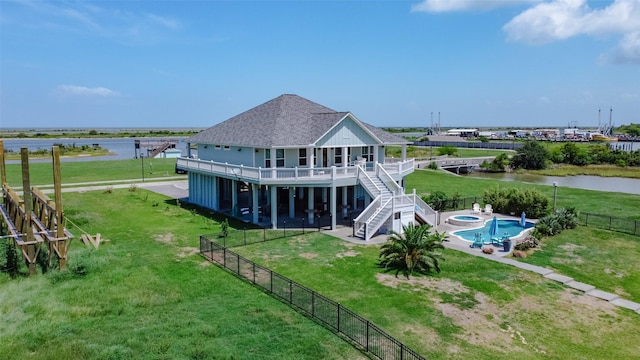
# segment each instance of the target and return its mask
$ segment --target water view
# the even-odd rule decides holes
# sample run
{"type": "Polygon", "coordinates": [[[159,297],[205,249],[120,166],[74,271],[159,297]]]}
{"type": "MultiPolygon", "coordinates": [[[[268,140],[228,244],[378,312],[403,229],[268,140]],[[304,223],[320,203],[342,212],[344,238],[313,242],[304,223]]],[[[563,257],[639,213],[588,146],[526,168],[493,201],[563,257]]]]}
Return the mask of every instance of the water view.
{"type": "MultiPolygon", "coordinates": [[[[165,138],[69,138],[47,139],[3,139],[5,149],[19,152],[21,147],[26,147],[30,150],[49,149],[55,144],[74,144],[78,146],[87,145],[91,146],[95,144],[112,152],[114,155],[87,157],[62,157],[60,161],[82,161],[105,160],[115,160],[132,159],[136,157],[135,140],[150,140],[154,141],[167,140],[178,140],[176,148],[182,151],[182,155],[186,157],[187,151],[187,147],[186,138],[169,137],[165,138]]],[[[32,162],[43,162],[50,161],[49,159],[33,159],[32,162]]],[[[19,163],[19,160],[7,161],[7,163],[19,163]]]]}

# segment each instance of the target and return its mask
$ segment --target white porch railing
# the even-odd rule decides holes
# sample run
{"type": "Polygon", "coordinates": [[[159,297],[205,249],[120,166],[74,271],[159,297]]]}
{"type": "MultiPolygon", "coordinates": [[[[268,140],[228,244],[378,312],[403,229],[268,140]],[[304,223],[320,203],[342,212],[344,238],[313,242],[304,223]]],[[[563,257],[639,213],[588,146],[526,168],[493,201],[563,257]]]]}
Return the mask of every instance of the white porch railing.
{"type": "MultiPolygon", "coordinates": [[[[358,175],[358,166],[311,168],[269,168],[253,167],[196,159],[181,157],[177,159],[177,166],[186,170],[192,170],[236,177],[244,180],[257,182],[268,181],[266,182],[287,180],[285,181],[327,180],[331,180],[343,178],[356,178],[358,175]]],[[[413,159],[400,163],[390,164],[391,168],[384,168],[389,174],[403,174],[408,166],[413,166],[413,159]]]]}
{"type": "Polygon", "coordinates": [[[373,197],[382,196],[382,190],[376,185],[363,168],[360,167],[360,169],[358,172],[358,179],[360,183],[369,194],[373,197]]]}
{"type": "Polygon", "coordinates": [[[377,164],[376,169],[376,175],[384,184],[394,195],[400,195],[404,193],[404,189],[399,185],[397,183],[385,169],[381,164],[377,164]]]}

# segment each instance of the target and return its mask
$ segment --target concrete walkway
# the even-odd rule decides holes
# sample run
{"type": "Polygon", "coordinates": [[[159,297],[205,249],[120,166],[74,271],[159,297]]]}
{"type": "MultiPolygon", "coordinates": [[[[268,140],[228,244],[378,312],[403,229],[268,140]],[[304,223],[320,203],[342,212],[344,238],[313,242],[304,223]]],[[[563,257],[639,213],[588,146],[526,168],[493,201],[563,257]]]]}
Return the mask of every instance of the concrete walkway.
{"type": "MultiPolygon", "coordinates": [[[[511,254],[498,249],[492,254],[484,254],[481,249],[468,247],[471,243],[450,235],[448,239],[443,243],[446,248],[464,252],[471,255],[482,257],[488,260],[510,265],[521,269],[534,272],[551,280],[559,282],[573,289],[578,290],[586,294],[609,302],[617,306],[632,310],[640,315],[640,303],[633,302],[622,298],[615,294],[596,289],[593,285],[579,282],[570,277],[556,273],[552,270],[542,267],[521,262],[506,256],[511,254]]],[[[127,188],[133,185],[159,193],[175,199],[186,199],[188,195],[188,181],[183,178],[166,181],[155,181],[141,182],[140,179],[122,180],[115,184],[100,184],[96,183],[86,184],[64,184],[63,192],[78,192],[103,190],[109,188],[127,188]]],[[[324,231],[333,236],[355,244],[366,245],[376,245],[386,242],[388,235],[379,235],[366,242],[361,239],[352,237],[352,227],[339,227],[337,230],[324,231]]],[[[453,230],[465,229],[464,227],[454,226],[444,222],[450,216],[463,214],[468,215],[470,210],[442,213],[441,224],[434,229],[440,232],[446,231],[449,235],[453,230]]],[[[520,219],[515,217],[496,214],[499,219],[520,219]]],[[[45,189],[44,193],[52,193],[53,189],[45,189]]],[[[487,221],[494,216],[486,216],[487,221]]],[[[514,240],[521,238],[517,236],[514,240]]]]}

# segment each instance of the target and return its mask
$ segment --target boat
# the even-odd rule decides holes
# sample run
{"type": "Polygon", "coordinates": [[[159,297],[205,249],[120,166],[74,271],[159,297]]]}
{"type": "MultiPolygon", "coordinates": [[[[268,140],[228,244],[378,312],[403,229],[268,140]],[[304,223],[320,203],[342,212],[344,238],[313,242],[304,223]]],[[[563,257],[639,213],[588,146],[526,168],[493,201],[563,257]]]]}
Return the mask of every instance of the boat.
{"type": "Polygon", "coordinates": [[[592,134],[591,135],[591,141],[596,141],[613,142],[617,142],[618,140],[618,138],[614,137],[609,137],[602,134],[596,133],[592,134]]]}

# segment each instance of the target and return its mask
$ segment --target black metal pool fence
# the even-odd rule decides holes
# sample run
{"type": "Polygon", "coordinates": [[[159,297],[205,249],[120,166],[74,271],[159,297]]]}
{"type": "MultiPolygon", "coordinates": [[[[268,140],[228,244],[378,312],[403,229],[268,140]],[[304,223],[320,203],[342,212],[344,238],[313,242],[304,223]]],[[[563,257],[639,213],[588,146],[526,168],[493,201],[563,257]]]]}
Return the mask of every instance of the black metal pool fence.
{"type": "Polygon", "coordinates": [[[425,358],[414,351],[367,320],[336,302],[300,284],[254,262],[241,256],[215,241],[204,236],[200,236],[200,254],[211,261],[232,272],[236,275],[248,281],[307,316],[317,321],[335,333],[341,335],[366,352],[380,359],[397,359],[408,360],[425,358]]]}
{"type": "Polygon", "coordinates": [[[640,225],[638,220],[626,218],[615,217],[607,215],[580,212],[578,216],[580,225],[599,228],[614,231],[626,233],[638,236],[640,236],[640,225]]]}

